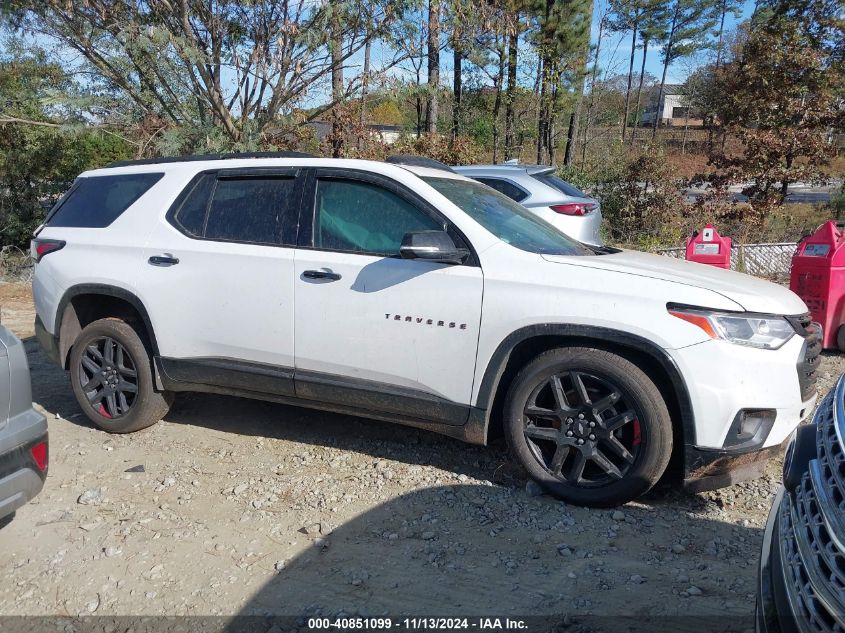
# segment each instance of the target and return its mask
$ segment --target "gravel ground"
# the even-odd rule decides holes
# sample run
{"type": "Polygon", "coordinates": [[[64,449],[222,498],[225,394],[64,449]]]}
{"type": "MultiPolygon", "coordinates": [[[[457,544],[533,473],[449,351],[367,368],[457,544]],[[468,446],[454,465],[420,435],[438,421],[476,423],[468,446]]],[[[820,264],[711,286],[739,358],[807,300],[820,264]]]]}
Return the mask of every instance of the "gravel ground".
{"type": "MultiPolygon", "coordinates": [[[[282,615],[347,614],[370,615],[567,615],[566,624],[589,629],[590,616],[708,616],[738,630],[751,627],[758,556],[768,508],[778,485],[780,463],[772,460],[765,478],[694,496],[662,484],[642,500],[612,511],[571,507],[541,495],[510,466],[502,446],[478,448],[429,433],[351,417],[222,396],[180,394],[165,421],[133,435],[109,435],[94,428],[78,410],[65,374],[48,362],[32,336],[33,309],[28,289],[22,285],[0,284],[3,323],[25,339],[31,365],[34,402],[50,419],[51,469],[44,492],[0,532],[0,615],[282,615]]],[[[826,391],[845,368],[841,355],[824,356],[819,387],[826,391]]]]}

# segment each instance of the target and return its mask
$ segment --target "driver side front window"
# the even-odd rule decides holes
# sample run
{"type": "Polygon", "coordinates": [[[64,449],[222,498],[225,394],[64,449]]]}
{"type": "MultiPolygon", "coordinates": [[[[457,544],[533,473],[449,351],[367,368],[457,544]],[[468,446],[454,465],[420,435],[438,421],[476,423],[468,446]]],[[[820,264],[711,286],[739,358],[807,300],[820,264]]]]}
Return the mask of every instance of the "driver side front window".
{"type": "Polygon", "coordinates": [[[353,252],[372,255],[397,256],[404,235],[409,232],[429,230],[443,230],[443,225],[420,209],[396,194],[376,185],[365,182],[324,178],[318,180],[316,194],[315,247],[327,250],[353,252]]]}

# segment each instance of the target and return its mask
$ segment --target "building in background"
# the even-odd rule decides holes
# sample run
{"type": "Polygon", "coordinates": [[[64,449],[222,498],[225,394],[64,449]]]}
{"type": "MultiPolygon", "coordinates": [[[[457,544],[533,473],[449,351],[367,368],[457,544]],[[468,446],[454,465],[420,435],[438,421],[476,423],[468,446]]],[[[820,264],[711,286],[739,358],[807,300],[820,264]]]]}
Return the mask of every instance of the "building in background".
{"type": "Polygon", "coordinates": [[[653,125],[655,116],[659,116],[659,124],[667,126],[700,126],[704,124],[700,113],[691,110],[684,94],[684,84],[666,84],[659,105],[657,101],[657,89],[640,120],[642,125],[647,127],[653,125]]]}

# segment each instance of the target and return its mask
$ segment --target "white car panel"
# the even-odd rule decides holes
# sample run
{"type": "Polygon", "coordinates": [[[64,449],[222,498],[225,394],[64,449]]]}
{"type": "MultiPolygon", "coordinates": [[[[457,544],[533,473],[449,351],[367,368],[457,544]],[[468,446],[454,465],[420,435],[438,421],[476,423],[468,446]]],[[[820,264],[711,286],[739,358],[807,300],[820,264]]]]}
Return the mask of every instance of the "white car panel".
{"type": "Polygon", "coordinates": [[[381,382],[420,390],[460,403],[470,403],[482,303],[483,279],[480,267],[443,265],[412,260],[313,250],[299,250],[296,255],[295,278],[296,368],[381,382]],[[342,275],[338,281],[303,278],[305,270],[327,270],[342,275]]]}
{"type": "Polygon", "coordinates": [[[294,362],[293,317],[293,248],[193,239],[182,234],[163,219],[159,222],[140,258],[142,263],[136,293],[148,310],[162,355],[171,358],[212,357],[250,361],[292,367],[294,362]],[[147,263],[150,256],[170,255],[179,259],[179,264],[171,266],[157,266],[147,263]]]}

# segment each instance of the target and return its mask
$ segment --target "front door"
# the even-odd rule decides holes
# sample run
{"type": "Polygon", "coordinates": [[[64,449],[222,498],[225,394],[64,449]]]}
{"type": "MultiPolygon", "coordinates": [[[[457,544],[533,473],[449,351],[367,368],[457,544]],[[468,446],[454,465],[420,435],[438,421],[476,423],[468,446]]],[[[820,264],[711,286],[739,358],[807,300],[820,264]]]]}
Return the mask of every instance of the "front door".
{"type": "Polygon", "coordinates": [[[317,169],[304,195],[302,225],[309,225],[295,257],[296,395],[371,411],[382,411],[412,418],[458,424],[465,422],[471,397],[482,303],[483,277],[478,265],[449,265],[399,258],[399,247],[406,232],[448,228],[446,219],[392,180],[362,172],[317,169]]]}

